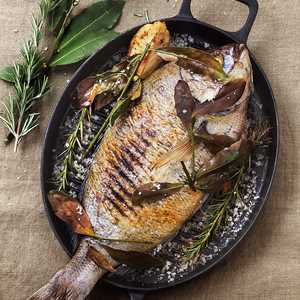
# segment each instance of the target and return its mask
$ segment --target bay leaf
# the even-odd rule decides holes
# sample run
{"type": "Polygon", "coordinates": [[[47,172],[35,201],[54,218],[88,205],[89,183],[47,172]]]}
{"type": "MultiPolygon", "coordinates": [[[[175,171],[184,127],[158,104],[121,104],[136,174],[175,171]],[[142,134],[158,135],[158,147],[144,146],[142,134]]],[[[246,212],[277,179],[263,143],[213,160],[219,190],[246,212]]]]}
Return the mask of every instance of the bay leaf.
{"type": "Polygon", "coordinates": [[[246,84],[245,80],[241,80],[237,79],[239,80],[234,80],[229,82],[223,86],[218,94],[213,101],[206,101],[202,103],[197,102],[195,108],[193,116],[202,116],[207,114],[218,113],[226,110],[234,106],[240,99],[244,91],[246,84]]]}
{"type": "Polygon", "coordinates": [[[179,117],[185,128],[188,128],[191,124],[195,106],[195,102],[194,98],[191,93],[190,89],[188,85],[185,81],[181,80],[179,80],[176,85],[175,87],[175,91],[174,95],[176,112],[177,112],[177,116],[179,117]]]}
{"type": "Polygon", "coordinates": [[[132,195],[132,200],[133,204],[138,205],[140,205],[145,202],[148,203],[154,202],[165,198],[179,191],[184,185],[183,183],[168,183],[152,182],[154,183],[149,183],[142,185],[135,190],[132,195]]]}
{"type": "Polygon", "coordinates": [[[225,80],[227,76],[223,69],[222,65],[214,56],[207,52],[199,49],[188,47],[189,48],[173,47],[167,47],[169,48],[158,49],[156,52],[163,60],[176,62],[176,64],[183,68],[191,71],[197,74],[207,75],[215,79],[220,81],[225,80]]]}
{"type": "Polygon", "coordinates": [[[49,13],[48,18],[48,23],[49,29],[52,33],[53,32],[57,29],[58,25],[62,22],[67,13],[73,4],[74,0],[58,0],[56,4],[53,8],[49,13]]]}
{"type": "Polygon", "coordinates": [[[237,161],[240,156],[244,150],[243,150],[245,142],[242,138],[240,140],[234,143],[229,147],[227,147],[218,152],[209,162],[208,165],[206,165],[198,171],[196,176],[196,180],[199,181],[204,178],[214,174],[220,173],[227,170],[229,166],[230,165],[234,162],[237,161]]]}
{"type": "Polygon", "coordinates": [[[50,64],[51,66],[64,65],[70,64],[78,62],[87,57],[93,54],[94,52],[119,35],[119,34],[113,31],[104,31],[100,33],[95,31],[93,32],[87,33],[84,37],[74,40],[67,46],[54,55],[50,64]]]}
{"type": "Polygon", "coordinates": [[[122,0],[114,0],[112,1],[104,0],[95,3],[86,9],[79,15],[73,18],[66,30],[58,48],[57,52],[50,65],[62,65],[77,62],[93,53],[97,49],[101,47],[106,43],[117,36],[117,33],[110,31],[117,22],[121,14],[124,3],[122,0]]]}

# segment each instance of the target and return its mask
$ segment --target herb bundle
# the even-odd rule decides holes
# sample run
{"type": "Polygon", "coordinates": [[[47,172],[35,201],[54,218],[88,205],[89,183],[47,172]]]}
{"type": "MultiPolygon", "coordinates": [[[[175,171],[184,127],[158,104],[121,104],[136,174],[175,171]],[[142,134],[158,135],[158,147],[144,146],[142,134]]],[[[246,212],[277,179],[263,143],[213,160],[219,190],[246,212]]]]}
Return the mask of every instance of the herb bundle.
{"type": "Polygon", "coordinates": [[[123,0],[105,0],[99,1],[83,11],[79,16],[72,17],[73,9],[79,4],[79,0],[41,0],[37,16],[34,16],[32,22],[32,36],[25,44],[19,53],[21,53],[19,61],[10,66],[6,67],[0,71],[0,79],[12,84],[14,91],[13,95],[9,95],[4,104],[4,109],[0,117],[1,122],[8,131],[5,141],[7,145],[14,140],[14,151],[17,151],[18,146],[23,138],[38,126],[39,113],[35,112],[35,105],[49,90],[49,84],[48,80],[49,66],[65,65],[77,62],[87,57],[115,37],[118,34],[112,30],[119,18],[124,4],[123,0]],[[54,45],[41,49],[45,35],[46,30],[53,34],[54,40],[54,45]],[[53,49],[50,54],[46,55],[47,48],[53,49]]]}

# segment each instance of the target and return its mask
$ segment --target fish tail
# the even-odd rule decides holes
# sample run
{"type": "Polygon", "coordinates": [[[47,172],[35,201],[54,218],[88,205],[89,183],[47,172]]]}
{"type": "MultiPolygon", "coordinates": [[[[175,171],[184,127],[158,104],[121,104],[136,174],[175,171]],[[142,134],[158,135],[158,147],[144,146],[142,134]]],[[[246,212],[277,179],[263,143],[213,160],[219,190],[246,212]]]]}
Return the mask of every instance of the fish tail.
{"type": "Polygon", "coordinates": [[[81,300],[85,299],[99,279],[106,273],[106,271],[97,266],[91,259],[87,257],[87,252],[89,248],[89,241],[83,240],[80,244],[76,253],[70,262],[66,266],[66,267],[58,271],[50,280],[50,281],[30,297],[26,300],[81,300]]]}

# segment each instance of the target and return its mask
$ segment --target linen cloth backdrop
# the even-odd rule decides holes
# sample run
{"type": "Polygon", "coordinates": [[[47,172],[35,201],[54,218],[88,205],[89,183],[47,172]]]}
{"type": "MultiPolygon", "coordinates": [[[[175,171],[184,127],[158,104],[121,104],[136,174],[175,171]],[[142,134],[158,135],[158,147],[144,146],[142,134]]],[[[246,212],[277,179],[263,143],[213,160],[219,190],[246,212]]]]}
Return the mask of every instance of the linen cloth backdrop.
{"type": "MultiPolygon", "coordinates": [[[[277,101],[281,124],[281,149],[278,170],[270,197],[252,230],[227,259],[203,276],[179,287],[149,295],[146,299],[183,300],[204,299],[208,300],[273,299],[300,299],[300,199],[300,162],[299,140],[300,122],[300,6],[298,0],[260,0],[259,14],[249,38],[248,46],[264,69],[270,80],[277,101]]],[[[51,113],[74,70],[71,66],[58,69],[51,78],[52,91],[44,99],[40,106],[41,116],[41,125],[30,137],[25,139],[17,154],[13,153],[12,145],[6,147],[0,142],[0,299],[18,300],[25,299],[48,280],[57,270],[65,265],[68,259],[51,231],[46,218],[41,199],[39,175],[41,145],[51,113]]],[[[24,41],[31,31],[30,26],[31,13],[38,8],[38,1],[30,0],[0,0],[0,67],[14,61],[24,41]]],[[[195,17],[228,30],[237,30],[245,19],[247,8],[233,0],[193,0],[192,9],[195,17]]],[[[152,20],[176,15],[182,1],[168,0],[127,0],[117,31],[122,31],[144,22],[143,18],[134,17],[134,13],[142,13],[146,8],[152,20]]],[[[89,299],[128,299],[125,292],[104,285],[92,293],[89,299]]],[[[1,102],[9,91],[8,86],[0,81],[0,96],[1,102]]],[[[4,138],[4,129],[0,127],[0,138],[4,138]]],[[[92,1],[81,1],[81,5],[86,4],[92,1]]]]}

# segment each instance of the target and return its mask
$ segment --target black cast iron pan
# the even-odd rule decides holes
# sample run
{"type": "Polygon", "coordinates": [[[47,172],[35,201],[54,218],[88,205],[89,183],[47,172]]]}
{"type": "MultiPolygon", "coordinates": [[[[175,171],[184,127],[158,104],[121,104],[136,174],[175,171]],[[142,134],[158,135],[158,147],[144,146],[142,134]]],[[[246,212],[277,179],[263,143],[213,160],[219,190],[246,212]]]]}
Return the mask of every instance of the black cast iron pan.
{"type": "MultiPolygon", "coordinates": [[[[251,54],[254,77],[254,82],[255,90],[254,95],[255,99],[259,104],[264,115],[269,119],[272,129],[271,136],[272,140],[272,144],[268,152],[268,158],[264,166],[260,171],[258,175],[260,179],[258,186],[259,199],[253,210],[248,222],[244,224],[242,229],[234,240],[227,245],[218,255],[204,265],[199,265],[187,272],[182,277],[171,282],[166,282],[158,283],[154,280],[145,282],[136,282],[127,280],[125,276],[107,276],[104,280],[115,286],[128,289],[131,299],[142,299],[144,294],[147,292],[170,287],[187,281],[205,272],[224,258],[240,241],[245,235],[254,223],[263,205],[267,198],[275,172],[278,153],[279,140],[278,131],[278,119],[275,101],[270,85],[262,69],[251,54]]],[[[71,101],[70,96],[79,82],[91,74],[97,72],[106,62],[108,58],[122,48],[127,47],[132,37],[139,28],[138,26],[122,34],[97,52],[82,65],[73,77],[63,94],[62,97],[56,107],[47,130],[43,149],[41,167],[41,183],[44,202],[50,225],[66,253],[71,256],[74,251],[74,235],[70,230],[65,223],[56,218],[51,209],[46,196],[49,190],[53,188],[49,182],[52,175],[54,162],[52,150],[56,147],[57,143],[59,128],[69,108],[71,101]]],[[[243,27],[238,32],[228,32],[196,20],[192,15],[190,8],[191,0],[183,0],[182,6],[178,15],[172,18],[165,20],[168,28],[171,34],[178,33],[187,33],[193,35],[200,36],[202,40],[214,45],[219,46],[230,43],[246,43],[248,36],[257,14],[258,8],[258,4],[256,0],[236,0],[248,6],[249,10],[249,15],[243,27]]]]}

